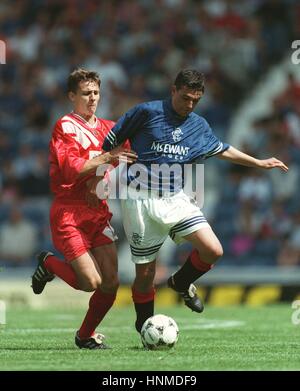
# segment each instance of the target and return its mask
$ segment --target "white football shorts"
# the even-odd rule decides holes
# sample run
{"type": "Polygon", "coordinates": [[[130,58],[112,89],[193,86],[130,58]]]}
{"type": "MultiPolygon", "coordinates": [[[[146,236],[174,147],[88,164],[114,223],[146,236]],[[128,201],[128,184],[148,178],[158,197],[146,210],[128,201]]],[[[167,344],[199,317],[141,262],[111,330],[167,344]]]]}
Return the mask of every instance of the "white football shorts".
{"type": "Polygon", "coordinates": [[[156,259],[157,253],[167,237],[169,235],[176,244],[186,241],[183,237],[203,228],[210,227],[202,212],[195,202],[182,191],[172,196],[157,198],[126,199],[121,201],[123,216],[123,223],[125,232],[130,245],[132,257],[132,261],[137,264],[141,264],[148,263],[156,259]]]}

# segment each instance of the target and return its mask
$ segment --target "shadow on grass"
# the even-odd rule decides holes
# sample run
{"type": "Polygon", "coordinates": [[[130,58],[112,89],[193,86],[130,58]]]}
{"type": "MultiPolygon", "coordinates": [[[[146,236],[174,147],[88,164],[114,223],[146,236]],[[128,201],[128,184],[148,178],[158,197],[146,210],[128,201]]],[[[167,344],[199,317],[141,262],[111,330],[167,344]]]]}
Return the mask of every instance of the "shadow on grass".
{"type": "Polygon", "coordinates": [[[146,351],[147,349],[142,346],[131,346],[133,347],[129,347],[128,350],[133,351],[146,351]]]}
{"type": "Polygon", "coordinates": [[[0,346],[0,351],[6,351],[4,350],[11,351],[68,351],[72,352],[75,350],[79,351],[78,348],[74,347],[75,348],[65,347],[57,347],[59,348],[49,347],[38,348],[32,347],[16,347],[2,346],[1,348],[0,346]]]}

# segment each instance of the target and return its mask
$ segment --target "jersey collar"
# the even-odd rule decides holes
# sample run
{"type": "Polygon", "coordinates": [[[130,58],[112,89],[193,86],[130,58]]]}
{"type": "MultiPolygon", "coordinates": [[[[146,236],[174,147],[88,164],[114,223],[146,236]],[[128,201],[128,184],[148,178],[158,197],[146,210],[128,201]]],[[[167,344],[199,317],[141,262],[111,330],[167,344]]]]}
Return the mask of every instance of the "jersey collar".
{"type": "Polygon", "coordinates": [[[184,117],[180,116],[174,109],[172,105],[172,102],[171,97],[170,97],[165,100],[164,101],[164,105],[168,113],[179,122],[183,122],[188,118],[190,114],[188,116],[184,117]]]}

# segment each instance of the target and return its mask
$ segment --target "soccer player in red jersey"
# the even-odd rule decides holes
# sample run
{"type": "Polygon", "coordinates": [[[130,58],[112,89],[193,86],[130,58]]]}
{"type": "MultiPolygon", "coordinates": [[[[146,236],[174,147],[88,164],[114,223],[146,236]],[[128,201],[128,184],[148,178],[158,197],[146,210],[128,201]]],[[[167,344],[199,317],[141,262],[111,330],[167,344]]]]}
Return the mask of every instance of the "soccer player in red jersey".
{"type": "Polygon", "coordinates": [[[77,69],[70,74],[68,81],[68,95],[73,105],[73,111],[59,119],[55,125],[50,143],[50,173],[51,191],[55,194],[50,213],[50,222],[54,247],[64,255],[65,261],[61,261],[50,252],[44,251],[38,255],[38,265],[32,277],[32,287],[35,294],[41,294],[47,282],[51,282],[56,275],[75,289],[91,292],[94,291],[89,302],[89,308],[81,326],[75,337],[75,343],[79,348],[96,349],[104,349],[109,347],[103,342],[104,336],[94,331],[114,303],[118,287],[117,256],[114,232],[110,224],[111,215],[106,201],[99,199],[95,193],[96,184],[103,178],[95,176],[96,168],[102,164],[111,164],[116,165],[119,159],[132,164],[136,159],[136,154],[125,145],[109,153],[102,153],[102,146],[104,139],[110,130],[114,126],[114,122],[96,117],[95,113],[100,97],[100,79],[97,73],[81,69],[77,69]]]}

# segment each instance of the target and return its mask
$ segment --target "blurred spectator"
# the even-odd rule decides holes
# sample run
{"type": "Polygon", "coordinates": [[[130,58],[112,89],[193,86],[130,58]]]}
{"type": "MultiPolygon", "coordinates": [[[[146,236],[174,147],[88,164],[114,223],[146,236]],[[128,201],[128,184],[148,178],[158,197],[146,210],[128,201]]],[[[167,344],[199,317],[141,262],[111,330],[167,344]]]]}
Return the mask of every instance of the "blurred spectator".
{"type": "MultiPolygon", "coordinates": [[[[103,81],[102,90],[105,98],[99,115],[115,120],[138,102],[164,97],[168,92],[170,80],[182,67],[200,68],[206,75],[206,92],[196,111],[207,119],[217,135],[225,141],[232,116],[238,106],[275,62],[281,60],[293,39],[298,39],[300,6],[296,0],[176,0],[96,1],[92,0],[62,1],[38,1],[34,0],[16,1],[2,0],[0,6],[0,37],[7,45],[7,66],[0,66],[0,207],[15,204],[22,205],[25,200],[49,197],[48,186],[47,147],[54,121],[69,110],[64,92],[66,75],[76,67],[87,65],[99,71],[103,81]]],[[[245,151],[261,158],[262,150],[276,156],[284,153],[291,169],[287,175],[274,171],[262,174],[236,166],[224,166],[216,159],[208,162],[207,200],[216,223],[223,224],[221,240],[230,241],[243,220],[252,220],[243,205],[239,214],[240,202],[255,202],[253,213],[261,213],[267,226],[281,214],[271,202],[283,202],[287,220],[297,208],[297,195],[299,191],[300,143],[300,84],[294,74],[289,73],[285,89],[274,99],[273,112],[266,118],[258,119],[244,141],[245,151]],[[215,208],[212,199],[217,201],[220,195],[222,208],[215,208]],[[233,223],[229,226],[224,223],[227,218],[233,223]],[[220,190],[220,179],[215,173],[224,179],[220,190]]],[[[287,232],[280,229],[277,233],[279,241],[283,240],[287,232]]]]}
{"type": "Polygon", "coordinates": [[[262,221],[260,235],[263,238],[272,238],[277,240],[281,242],[286,238],[291,231],[292,227],[292,222],[291,218],[287,212],[283,202],[278,200],[277,200],[271,205],[271,209],[267,210],[264,216],[262,216],[262,221]]]}
{"type": "Polygon", "coordinates": [[[241,201],[253,201],[257,203],[261,203],[266,204],[271,201],[272,197],[272,189],[271,185],[270,180],[264,173],[256,169],[251,169],[248,175],[241,180],[238,191],[239,193],[239,197],[241,201]]]}
{"type": "Polygon", "coordinates": [[[260,230],[261,224],[261,216],[255,209],[254,203],[248,200],[248,201],[242,203],[240,210],[237,217],[236,229],[236,233],[233,237],[230,244],[230,250],[231,254],[235,257],[240,257],[244,255],[249,253],[254,247],[257,234],[260,230]]]}
{"type": "Polygon", "coordinates": [[[3,223],[0,227],[0,262],[10,266],[20,266],[24,265],[30,260],[37,248],[38,242],[37,230],[33,223],[24,218],[21,211],[15,207],[11,209],[8,221],[3,223]]]}
{"type": "Polygon", "coordinates": [[[283,92],[277,97],[276,98],[277,105],[283,106],[288,108],[289,107],[293,107],[298,105],[300,101],[300,82],[295,78],[294,74],[290,72],[287,76],[287,85],[283,92]]]}
{"type": "Polygon", "coordinates": [[[294,216],[294,223],[290,234],[283,246],[278,256],[278,265],[283,266],[293,266],[300,265],[300,211],[294,216]]]}
{"type": "Polygon", "coordinates": [[[272,184],[273,193],[273,197],[277,200],[285,201],[287,202],[292,199],[293,195],[297,193],[297,188],[298,190],[300,185],[299,170],[299,166],[293,162],[290,156],[287,151],[286,153],[282,152],[278,158],[285,162],[289,167],[288,175],[281,175],[281,173],[274,173],[273,171],[269,173],[272,184]]]}

